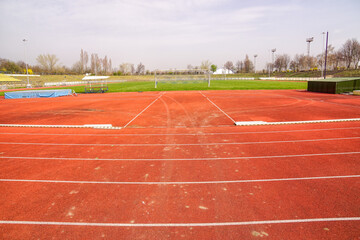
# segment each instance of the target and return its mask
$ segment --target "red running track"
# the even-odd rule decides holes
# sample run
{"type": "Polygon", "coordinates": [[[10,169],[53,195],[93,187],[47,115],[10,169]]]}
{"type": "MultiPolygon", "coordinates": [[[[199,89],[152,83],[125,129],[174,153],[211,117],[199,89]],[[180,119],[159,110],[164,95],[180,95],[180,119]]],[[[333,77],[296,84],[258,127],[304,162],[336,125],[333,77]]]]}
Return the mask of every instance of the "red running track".
{"type": "Polygon", "coordinates": [[[359,118],[360,97],[320,94],[291,90],[287,91],[224,91],[100,94],[52,99],[0,100],[1,124],[79,124],[100,123],[127,127],[119,130],[0,127],[0,236],[4,239],[102,239],[349,239],[358,239],[360,235],[360,211],[359,207],[360,185],[360,122],[350,122],[265,126],[235,127],[232,121],[290,121],[359,118]]]}

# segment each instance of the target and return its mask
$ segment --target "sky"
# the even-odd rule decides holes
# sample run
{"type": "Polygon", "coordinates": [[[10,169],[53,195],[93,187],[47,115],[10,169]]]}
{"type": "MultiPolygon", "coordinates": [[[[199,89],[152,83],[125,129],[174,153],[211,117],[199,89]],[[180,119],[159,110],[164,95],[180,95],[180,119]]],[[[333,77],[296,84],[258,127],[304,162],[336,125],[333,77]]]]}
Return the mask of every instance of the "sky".
{"type": "Polygon", "coordinates": [[[256,69],[263,69],[271,59],[270,50],[276,48],[276,54],[288,54],[292,57],[296,54],[307,54],[306,38],[313,37],[310,54],[314,56],[321,53],[324,45],[322,32],[329,31],[329,43],[338,49],[349,39],[355,38],[360,41],[360,0],[194,0],[0,0],[0,57],[14,61],[25,60],[32,65],[37,64],[36,59],[39,54],[55,54],[60,60],[60,64],[70,67],[79,59],[81,48],[90,53],[97,53],[102,59],[105,55],[112,59],[113,67],[117,68],[122,63],[132,63],[136,65],[142,62],[148,70],[186,69],[188,65],[199,66],[202,61],[208,60],[220,68],[228,61],[243,60],[247,54],[252,61],[256,53],[256,69]],[[25,44],[22,39],[28,40],[25,44]]]}

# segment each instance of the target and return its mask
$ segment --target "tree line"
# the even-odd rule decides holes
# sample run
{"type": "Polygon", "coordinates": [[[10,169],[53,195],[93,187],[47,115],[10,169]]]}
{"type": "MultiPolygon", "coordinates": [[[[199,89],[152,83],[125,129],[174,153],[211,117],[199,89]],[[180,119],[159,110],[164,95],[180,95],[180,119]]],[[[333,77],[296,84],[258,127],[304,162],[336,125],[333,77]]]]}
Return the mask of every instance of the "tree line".
{"type": "MultiPolygon", "coordinates": [[[[96,75],[137,75],[152,74],[155,72],[147,70],[141,62],[135,66],[133,63],[121,63],[118,68],[114,69],[112,64],[112,60],[107,56],[101,57],[96,53],[88,54],[86,50],[81,49],[78,61],[74,63],[71,68],[60,64],[59,58],[54,54],[41,54],[36,58],[37,64],[32,66],[28,65],[29,73],[52,74],[83,74],[88,73],[96,75]]],[[[277,54],[273,62],[267,63],[266,68],[261,70],[262,72],[273,71],[281,72],[288,71],[296,72],[301,71],[314,71],[323,69],[324,63],[324,52],[316,56],[310,56],[303,54],[297,54],[292,58],[287,54],[277,54]]],[[[331,45],[328,46],[327,59],[327,70],[334,70],[358,69],[360,61],[360,44],[357,39],[349,39],[337,50],[331,45]]],[[[238,73],[250,73],[255,71],[255,65],[246,54],[245,59],[236,61],[235,64],[231,61],[227,61],[220,67],[238,73]]],[[[0,58],[0,72],[13,73],[26,73],[26,64],[22,61],[14,62],[7,59],[0,58]]],[[[216,71],[219,66],[212,64],[209,60],[205,60],[198,66],[188,65],[189,73],[196,69],[216,71]]]]}

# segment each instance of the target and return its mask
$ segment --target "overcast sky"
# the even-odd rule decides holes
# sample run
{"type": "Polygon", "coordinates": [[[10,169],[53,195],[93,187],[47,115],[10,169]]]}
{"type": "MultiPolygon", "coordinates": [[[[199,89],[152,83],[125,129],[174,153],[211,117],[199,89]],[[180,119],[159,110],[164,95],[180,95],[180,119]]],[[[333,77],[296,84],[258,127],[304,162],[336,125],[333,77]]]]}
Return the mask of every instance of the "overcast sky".
{"type": "Polygon", "coordinates": [[[306,38],[315,37],[311,47],[311,55],[318,55],[323,49],[323,31],[329,31],[329,41],[337,50],[348,38],[357,38],[360,42],[360,0],[354,0],[210,0],[53,0],[0,0],[0,57],[15,61],[24,60],[24,38],[28,39],[27,46],[28,60],[29,64],[36,64],[36,57],[40,54],[48,53],[57,55],[62,65],[71,66],[78,60],[81,48],[90,53],[98,53],[99,57],[109,56],[112,60],[114,68],[125,62],[137,64],[141,62],[149,69],[185,69],[188,64],[199,66],[203,60],[209,60],[221,68],[227,60],[235,62],[244,59],[247,53],[252,61],[253,55],[258,54],[257,69],[263,68],[270,59],[270,49],[277,48],[277,54],[286,53],[290,55],[306,53],[306,38]]]}

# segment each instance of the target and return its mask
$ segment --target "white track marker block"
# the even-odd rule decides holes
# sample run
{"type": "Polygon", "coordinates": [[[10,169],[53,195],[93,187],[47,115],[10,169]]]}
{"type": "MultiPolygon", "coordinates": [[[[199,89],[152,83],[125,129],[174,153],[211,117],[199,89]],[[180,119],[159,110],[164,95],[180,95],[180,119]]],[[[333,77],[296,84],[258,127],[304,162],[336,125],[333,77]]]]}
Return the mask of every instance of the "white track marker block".
{"type": "Polygon", "coordinates": [[[86,127],[84,128],[113,128],[112,124],[86,124],[82,126],[86,127]]]}
{"type": "Polygon", "coordinates": [[[241,121],[239,122],[235,122],[235,125],[239,126],[243,126],[256,125],[265,125],[269,123],[262,121],[241,121]]]}

